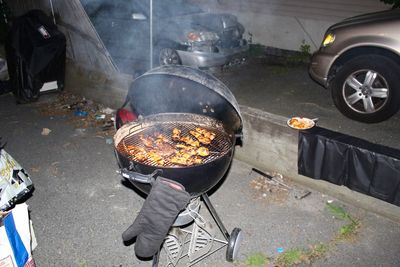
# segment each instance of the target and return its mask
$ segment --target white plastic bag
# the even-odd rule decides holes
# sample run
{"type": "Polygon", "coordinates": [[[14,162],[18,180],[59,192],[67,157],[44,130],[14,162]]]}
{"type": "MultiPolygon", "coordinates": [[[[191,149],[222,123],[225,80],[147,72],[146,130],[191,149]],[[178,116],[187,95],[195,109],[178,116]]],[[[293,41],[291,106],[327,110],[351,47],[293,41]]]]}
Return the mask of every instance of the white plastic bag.
{"type": "Polygon", "coordinates": [[[33,185],[31,180],[29,176],[26,171],[22,168],[20,164],[11,157],[4,149],[0,149],[0,210],[5,210],[9,208],[13,205],[15,201],[22,197],[30,191],[33,185]]]}
{"type": "Polygon", "coordinates": [[[29,220],[28,207],[25,203],[17,205],[0,220],[0,267],[34,267],[35,265],[32,255],[32,250],[35,245],[36,247],[36,239],[34,238],[33,229],[29,220]]]}

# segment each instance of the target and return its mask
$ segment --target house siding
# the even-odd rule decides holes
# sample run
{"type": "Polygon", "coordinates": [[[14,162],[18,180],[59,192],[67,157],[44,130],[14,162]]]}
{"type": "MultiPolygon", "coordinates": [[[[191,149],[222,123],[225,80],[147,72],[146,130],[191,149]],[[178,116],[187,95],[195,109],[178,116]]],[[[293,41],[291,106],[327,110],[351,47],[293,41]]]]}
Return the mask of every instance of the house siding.
{"type": "Polygon", "coordinates": [[[231,0],[189,0],[200,5],[206,10],[212,12],[227,12],[236,15],[246,29],[246,38],[252,37],[252,42],[268,46],[291,50],[299,50],[302,44],[306,44],[310,45],[311,52],[316,50],[319,46],[326,30],[329,26],[343,19],[360,14],[385,10],[391,7],[377,0],[355,0],[351,1],[343,0],[249,0],[245,1],[231,0]]]}

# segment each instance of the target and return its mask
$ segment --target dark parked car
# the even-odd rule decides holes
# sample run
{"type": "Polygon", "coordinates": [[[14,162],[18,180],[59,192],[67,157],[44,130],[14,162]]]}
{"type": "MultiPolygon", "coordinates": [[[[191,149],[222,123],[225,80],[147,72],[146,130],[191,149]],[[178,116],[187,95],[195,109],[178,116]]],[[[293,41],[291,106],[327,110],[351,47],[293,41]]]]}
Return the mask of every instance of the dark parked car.
{"type": "MultiPolygon", "coordinates": [[[[243,38],[244,28],[238,21],[236,17],[230,14],[216,14],[204,12],[200,7],[183,0],[153,0],[152,10],[153,14],[153,61],[155,65],[180,64],[204,68],[225,65],[248,49],[247,41],[243,38]]],[[[150,56],[150,0],[116,0],[112,1],[96,0],[82,0],[83,5],[95,28],[117,65],[123,72],[130,72],[139,66],[143,69],[149,68],[150,56]]]]}
{"type": "Polygon", "coordinates": [[[369,123],[379,122],[387,119],[397,112],[400,106],[400,9],[392,10],[362,15],[346,19],[330,27],[327,31],[320,48],[312,57],[309,72],[312,78],[330,90],[336,107],[346,116],[352,119],[369,123]]]}

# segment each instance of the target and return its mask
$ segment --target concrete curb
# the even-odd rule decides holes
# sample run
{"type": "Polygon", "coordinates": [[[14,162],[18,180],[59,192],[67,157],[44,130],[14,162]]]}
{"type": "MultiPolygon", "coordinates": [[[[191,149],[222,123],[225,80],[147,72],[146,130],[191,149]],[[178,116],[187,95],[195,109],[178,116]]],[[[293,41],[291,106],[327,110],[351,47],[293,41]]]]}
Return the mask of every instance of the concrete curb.
{"type": "Polygon", "coordinates": [[[287,118],[269,113],[253,108],[245,106],[240,106],[242,116],[244,125],[244,136],[243,147],[236,147],[235,158],[245,162],[261,170],[268,172],[275,171],[291,179],[296,183],[339,199],[350,204],[375,213],[397,222],[400,222],[400,207],[388,203],[380,200],[351,190],[343,186],[338,186],[324,181],[316,180],[297,174],[298,132],[288,127],[286,123],[287,118]]]}

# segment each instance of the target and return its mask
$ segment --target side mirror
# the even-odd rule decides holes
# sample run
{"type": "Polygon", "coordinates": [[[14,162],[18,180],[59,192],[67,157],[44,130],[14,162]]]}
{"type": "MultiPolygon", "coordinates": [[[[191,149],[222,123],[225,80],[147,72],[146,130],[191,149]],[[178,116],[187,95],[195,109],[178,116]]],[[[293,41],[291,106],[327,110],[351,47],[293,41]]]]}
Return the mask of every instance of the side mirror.
{"type": "Polygon", "coordinates": [[[140,13],[132,13],[132,19],[135,20],[146,20],[147,18],[144,14],[140,13]]]}

